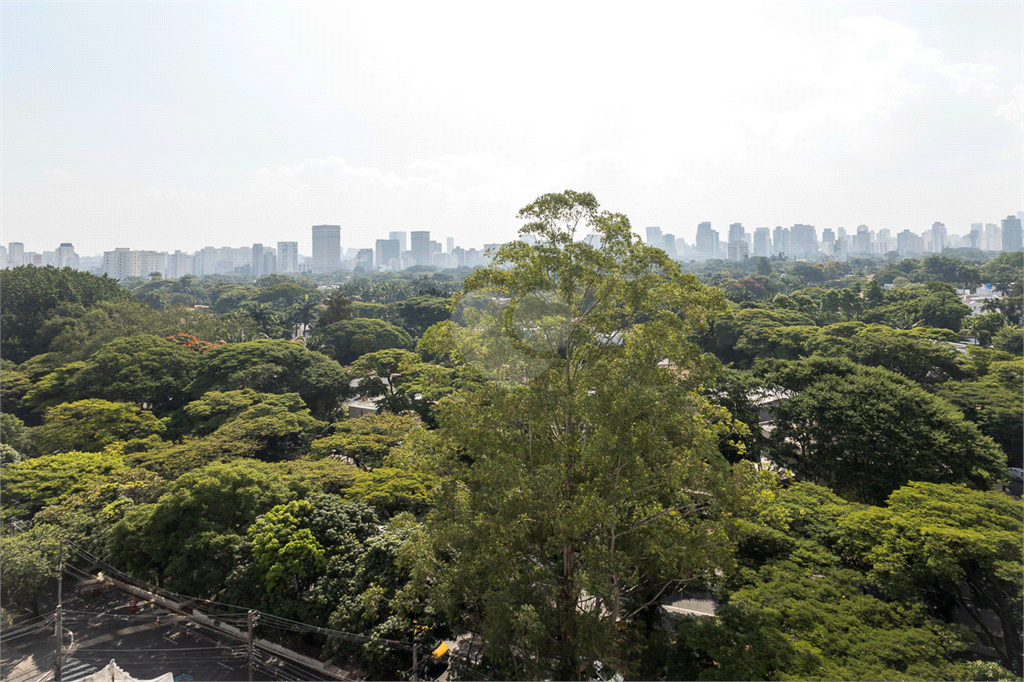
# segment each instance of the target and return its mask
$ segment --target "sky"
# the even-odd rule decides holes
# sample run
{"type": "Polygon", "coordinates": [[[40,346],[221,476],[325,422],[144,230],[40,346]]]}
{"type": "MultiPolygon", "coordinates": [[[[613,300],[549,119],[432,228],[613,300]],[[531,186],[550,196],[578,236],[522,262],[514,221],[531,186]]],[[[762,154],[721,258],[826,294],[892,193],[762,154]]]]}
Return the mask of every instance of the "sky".
{"type": "Polygon", "coordinates": [[[51,250],[69,240],[83,256],[119,247],[166,250],[298,241],[300,253],[309,254],[313,224],[341,224],[343,247],[366,247],[392,230],[430,230],[435,241],[450,237],[466,248],[513,239],[521,225],[516,212],[541,194],[569,189],[593,192],[604,209],[628,215],[637,234],[654,225],[692,243],[698,222],[709,221],[724,235],[735,221],[749,228],[795,225],[923,231],[939,220],[954,234],[966,234],[971,222],[993,222],[1024,209],[1024,2],[900,2],[482,3],[364,2],[4,2],[0,4],[0,191],[0,242],[23,241],[27,251],[51,250]]]}

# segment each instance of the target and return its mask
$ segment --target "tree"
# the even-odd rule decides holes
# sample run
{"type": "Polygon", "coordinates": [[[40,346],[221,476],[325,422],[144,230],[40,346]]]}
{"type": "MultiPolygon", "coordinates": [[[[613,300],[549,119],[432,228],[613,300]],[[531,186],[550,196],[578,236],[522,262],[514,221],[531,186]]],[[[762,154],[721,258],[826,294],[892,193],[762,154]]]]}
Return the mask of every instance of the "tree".
{"type": "Polygon", "coordinates": [[[438,422],[448,450],[434,463],[443,476],[435,509],[427,515],[422,580],[432,579],[430,597],[435,607],[457,619],[457,630],[471,629],[484,635],[484,657],[503,664],[513,676],[575,678],[592,672],[591,662],[614,648],[622,621],[655,613],[658,601],[668,590],[710,574],[725,558],[728,525],[725,465],[702,421],[714,411],[696,390],[701,369],[695,349],[683,341],[691,330],[700,331],[711,311],[725,309],[722,296],[685,274],[659,249],[646,246],[633,234],[626,216],[599,212],[594,196],[570,191],[541,197],[519,213],[530,223],[520,232],[535,235],[537,244],[514,241],[497,250],[491,268],[476,270],[466,281],[462,304],[469,328],[455,335],[464,356],[502,362],[487,369],[497,381],[441,401],[438,422]],[[595,240],[577,241],[576,230],[592,230],[595,240]],[[498,352],[502,343],[517,354],[498,352]]]}
{"type": "Polygon", "coordinates": [[[349,376],[338,363],[319,353],[305,349],[302,345],[286,341],[265,339],[241,343],[228,344],[213,349],[199,358],[195,380],[186,388],[186,394],[194,400],[213,390],[229,391],[249,388],[259,392],[280,394],[298,393],[315,418],[328,419],[332,417],[349,391],[349,376]]]}
{"type": "Polygon", "coordinates": [[[401,325],[411,334],[418,337],[430,326],[436,323],[450,318],[451,313],[449,309],[450,299],[431,295],[420,295],[401,301],[393,303],[389,306],[401,320],[401,325]]]}
{"type": "Polygon", "coordinates": [[[1019,356],[1024,355],[1024,330],[1020,327],[1012,327],[1008,326],[1001,329],[992,336],[992,348],[1019,356]]]}
{"type": "Polygon", "coordinates": [[[168,492],[155,503],[135,506],[111,529],[109,547],[114,562],[140,578],[152,580],[169,589],[196,596],[212,596],[219,590],[234,566],[234,554],[246,531],[258,516],[304,492],[291,489],[269,464],[248,460],[208,466],[186,474],[170,484],[168,492]]]}
{"type": "Polygon", "coordinates": [[[812,358],[801,362],[780,363],[768,376],[769,380],[799,393],[779,406],[770,440],[774,458],[806,480],[819,481],[836,490],[864,502],[879,504],[894,490],[912,480],[948,483],[969,482],[985,490],[1003,475],[1003,457],[996,444],[950,404],[887,370],[857,366],[848,360],[812,358]]]}
{"type": "Polygon", "coordinates": [[[97,398],[111,401],[132,403],[161,414],[183,404],[184,386],[195,374],[198,361],[196,353],[167,339],[149,335],[142,335],[116,339],[105,345],[84,362],[71,363],[43,378],[24,398],[23,402],[39,410],[76,399],[97,398]]]}
{"type": "Polygon", "coordinates": [[[323,303],[323,308],[317,320],[318,326],[325,327],[340,321],[351,319],[353,316],[352,302],[340,291],[334,291],[331,295],[326,298],[323,303]]]}
{"type": "Polygon", "coordinates": [[[122,455],[112,452],[91,453],[69,452],[37,457],[4,468],[4,500],[5,510],[17,515],[31,517],[45,506],[58,504],[71,495],[85,490],[114,471],[125,467],[122,455]]]}
{"type": "Polygon", "coordinates": [[[22,362],[33,356],[46,352],[49,339],[40,337],[39,333],[45,322],[55,315],[61,306],[74,305],[86,309],[102,301],[131,301],[131,295],[121,288],[116,280],[66,268],[23,266],[0,272],[0,326],[4,330],[0,339],[4,358],[18,362],[22,362]]]}
{"type": "Polygon", "coordinates": [[[1020,575],[1024,569],[1021,558],[1024,548],[1021,503],[999,493],[970,490],[965,487],[914,482],[891,493],[886,506],[857,511],[839,522],[849,549],[861,557],[870,569],[869,576],[894,595],[914,594],[921,591],[935,598],[949,597],[979,626],[982,643],[998,651],[1004,667],[1019,674],[1022,655],[1022,625],[1024,613],[1020,575]],[[986,609],[995,611],[1002,629],[1002,637],[995,636],[980,612],[986,609]]]}
{"type": "Polygon", "coordinates": [[[42,426],[38,427],[36,438],[39,449],[43,453],[65,452],[75,450],[83,452],[99,452],[116,442],[147,438],[154,435],[158,436],[164,432],[164,425],[150,413],[128,403],[115,403],[103,400],[90,399],[60,405],[47,409],[42,426]]]}
{"type": "Polygon", "coordinates": [[[254,406],[262,404],[274,409],[280,408],[288,412],[297,413],[307,409],[305,404],[297,393],[289,393],[281,395],[269,393],[260,393],[252,389],[244,389],[233,391],[209,391],[200,398],[190,402],[172,416],[169,425],[169,436],[178,437],[187,434],[198,436],[210,435],[229,422],[234,420],[254,406]]]}
{"type": "Polygon", "coordinates": [[[0,442],[12,448],[21,455],[29,457],[36,453],[35,438],[36,429],[27,426],[16,416],[5,412],[0,414],[0,442]]]}
{"type": "Polygon", "coordinates": [[[349,365],[364,354],[391,348],[410,350],[413,346],[412,339],[406,331],[398,327],[379,320],[366,318],[356,318],[335,323],[318,330],[317,334],[339,363],[349,365]]]}
{"type": "Polygon", "coordinates": [[[421,517],[432,505],[433,489],[437,483],[435,478],[426,474],[393,468],[382,467],[369,472],[360,472],[354,479],[351,486],[343,491],[343,495],[346,499],[364,504],[375,509],[382,518],[388,519],[406,511],[421,517]]]}
{"type": "Polygon", "coordinates": [[[413,414],[397,415],[386,413],[380,413],[335,423],[335,434],[314,441],[311,446],[309,457],[316,460],[332,455],[350,459],[363,469],[379,467],[391,449],[400,443],[410,431],[418,425],[418,419],[413,414]]]}
{"type": "Polygon", "coordinates": [[[3,550],[0,554],[0,592],[3,596],[4,604],[9,607],[12,603],[30,606],[34,615],[39,616],[39,602],[45,595],[51,579],[57,575],[58,551],[61,534],[59,529],[46,524],[34,526],[27,530],[3,536],[3,550]]]}

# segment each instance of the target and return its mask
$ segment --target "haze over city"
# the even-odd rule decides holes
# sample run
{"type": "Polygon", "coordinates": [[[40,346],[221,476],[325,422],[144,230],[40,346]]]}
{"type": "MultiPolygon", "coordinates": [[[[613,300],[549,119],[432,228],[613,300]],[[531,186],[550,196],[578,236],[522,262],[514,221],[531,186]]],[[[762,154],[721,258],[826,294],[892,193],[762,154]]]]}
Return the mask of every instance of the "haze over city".
{"type": "Polygon", "coordinates": [[[5,3],[3,17],[3,241],[23,241],[27,251],[45,251],[71,241],[83,256],[122,247],[160,251],[297,240],[299,253],[311,253],[310,225],[340,224],[342,248],[367,248],[391,231],[427,230],[472,249],[515,237],[517,209],[539,194],[574,187],[594,192],[605,208],[629,215],[638,234],[652,224],[693,244],[698,223],[709,221],[724,234],[734,222],[748,228],[810,224],[818,228],[922,233],[940,220],[951,234],[967,235],[972,223],[997,223],[1022,206],[1021,7],[1020,3],[734,3],[713,7],[633,6],[627,11],[568,5],[517,4],[514,11],[470,5],[335,6],[324,3],[5,3]]]}

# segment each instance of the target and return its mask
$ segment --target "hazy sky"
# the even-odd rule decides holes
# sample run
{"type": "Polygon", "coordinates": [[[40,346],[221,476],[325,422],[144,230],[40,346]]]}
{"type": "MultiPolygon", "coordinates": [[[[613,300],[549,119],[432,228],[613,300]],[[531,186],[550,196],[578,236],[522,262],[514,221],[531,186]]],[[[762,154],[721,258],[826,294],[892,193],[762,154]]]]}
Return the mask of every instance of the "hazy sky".
{"type": "Polygon", "coordinates": [[[925,231],[936,219],[962,235],[972,222],[994,222],[1024,208],[1023,2],[530,3],[23,2],[3,0],[2,11],[2,238],[41,252],[69,240],[83,256],[120,246],[168,250],[295,240],[309,254],[311,224],[341,224],[343,247],[365,247],[390,230],[428,229],[467,247],[511,239],[520,225],[515,213],[541,193],[573,189],[593,192],[604,208],[628,214],[638,234],[651,224],[692,241],[698,221],[710,220],[723,234],[732,221],[753,227],[809,223],[817,226],[925,231]]]}

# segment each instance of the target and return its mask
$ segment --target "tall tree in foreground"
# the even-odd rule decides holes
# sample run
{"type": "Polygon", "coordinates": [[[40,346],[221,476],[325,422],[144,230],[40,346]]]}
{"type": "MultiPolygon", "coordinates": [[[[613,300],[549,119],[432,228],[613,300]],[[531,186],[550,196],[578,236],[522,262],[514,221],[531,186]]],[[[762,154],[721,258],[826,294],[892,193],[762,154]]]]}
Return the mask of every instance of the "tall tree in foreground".
{"type": "Polygon", "coordinates": [[[721,294],[684,275],[662,250],[646,246],[633,234],[626,216],[600,211],[593,195],[570,192],[542,196],[519,213],[528,223],[520,233],[536,237],[536,246],[516,241],[499,248],[490,267],[473,273],[457,301],[467,326],[449,328],[458,357],[480,359],[494,382],[441,401],[439,410],[443,454],[422,458],[448,479],[435,510],[426,518],[426,542],[419,546],[423,580],[433,580],[430,599],[453,619],[456,628],[483,634],[485,657],[514,677],[571,679],[593,674],[595,659],[619,667],[624,621],[657,620],[657,602],[678,586],[703,578],[728,561],[730,477],[705,419],[714,409],[699,394],[702,372],[699,352],[685,341],[688,333],[705,327],[707,313],[725,308],[721,294]],[[582,229],[592,230],[593,237],[579,242],[582,229]]]}

